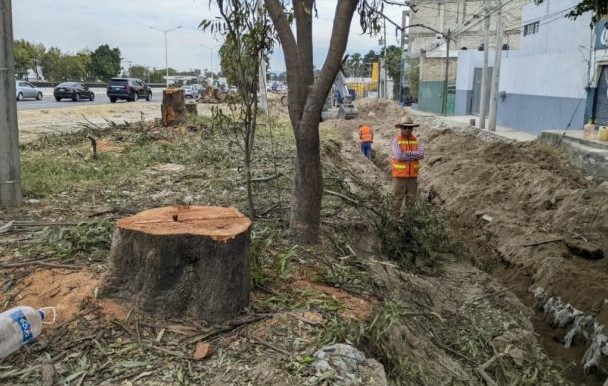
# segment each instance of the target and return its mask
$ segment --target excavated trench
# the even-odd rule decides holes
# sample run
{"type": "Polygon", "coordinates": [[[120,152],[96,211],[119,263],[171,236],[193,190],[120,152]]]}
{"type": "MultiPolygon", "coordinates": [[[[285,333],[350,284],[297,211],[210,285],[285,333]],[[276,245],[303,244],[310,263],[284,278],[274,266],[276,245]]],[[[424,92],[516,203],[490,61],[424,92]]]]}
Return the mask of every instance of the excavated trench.
{"type": "MultiPolygon", "coordinates": [[[[608,322],[608,260],[602,256],[608,247],[605,237],[608,226],[608,192],[601,181],[593,180],[571,167],[563,156],[536,143],[514,143],[474,130],[444,126],[432,118],[414,117],[423,124],[417,135],[425,142],[426,154],[420,179],[420,186],[424,196],[455,215],[451,227],[468,249],[472,265],[490,274],[520,299],[531,311],[531,319],[537,340],[563,377],[574,384],[607,385],[608,379],[608,342],[601,328],[608,322]]],[[[358,108],[366,121],[350,123],[350,131],[360,123],[371,122],[375,130],[373,163],[388,177],[390,141],[395,134],[392,124],[408,114],[402,110],[391,111],[392,107],[361,103],[358,108]]],[[[351,140],[356,147],[356,135],[351,140]]]]}
{"type": "MultiPolygon", "coordinates": [[[[569,323],[565,326],[556,325],[554,313],[543,308],[547,299],[540,304],[530,289],[536,287],[533,273],[527,269],[514,265],[487,241],[488,235],[484,232],[471,234],[471,228],[478,228],[479,220],[472,223],[457,220],[450,225],[452,230],[465,244],[470,256],[472,265],[488,273],[497,280],[507,289],[515,294],[531,311],[531,321],[537,338],[545,352],[559,370],[563,377],[574,384],[605,386],[608,381],[608,374],[601,365],[601,360],[595,360],[597,366],[586,370],[584,360],[591,344],[590,339],[584,338],[581,333],[574,337],[568,348],[564,345],[564,339],[572,329],[569,323]],[[484,256],[481,258],[472,256],[484,256]]],[[[425,189],[422,185],[423,195],[430,198],[446,209],[453,210],[444,205],[442,197],[432,190],[425,189]]],[[[373,162],[381,170],[386,171],[389,164],[385,156],[376,152],[373,162]]],[[[564,307],[571,307],[568,303],[564,307]]]]}

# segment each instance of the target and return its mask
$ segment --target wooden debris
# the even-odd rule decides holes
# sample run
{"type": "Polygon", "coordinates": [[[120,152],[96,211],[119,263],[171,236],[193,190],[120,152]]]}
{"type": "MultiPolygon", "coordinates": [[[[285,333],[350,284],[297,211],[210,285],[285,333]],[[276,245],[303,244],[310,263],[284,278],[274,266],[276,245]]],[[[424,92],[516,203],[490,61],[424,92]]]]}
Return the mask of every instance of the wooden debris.
{"type": "Polygon", "coordinates": [[[554,238],[536,242],[527,243],[523,245],[523,247],[527,247],[540,245],[549,243],[563,241],[563,238],[561,237],[557,237],[559,238],[554,238]]]}
{"type": "Polygon", "coordinates": [[[0,226],[0,234],[5,233],[10,231],[14,224],[14,221],[11,221],[6,224],[2,226],[0,226]]]}
{"type": "Polygon", "coordinates": [[[196,348],[192,358],[195,360],[201,360],[206,358],[210,356],[214,351],[211,345],[207,343],[201,342],[196,343],[196,348]]]}

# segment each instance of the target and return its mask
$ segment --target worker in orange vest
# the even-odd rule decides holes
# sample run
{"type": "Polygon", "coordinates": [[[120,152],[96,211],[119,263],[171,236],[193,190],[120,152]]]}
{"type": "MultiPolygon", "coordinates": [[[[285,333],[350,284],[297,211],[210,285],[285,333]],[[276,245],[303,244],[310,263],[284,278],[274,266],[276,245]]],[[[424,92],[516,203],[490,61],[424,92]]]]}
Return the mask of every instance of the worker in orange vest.
{"type": "Polygon", "coordinates": [[[363,124],[359,124],[359,136],[361,143],[361,150],[367,159],[371,159],[371,155],[373,139],[373,134],[372,130],[370,126],[363,124]]]}
{"type": "Polygon", "coordinates": [[[397,214],[401,211],[402,204],[406,196],[410,198],[415,198],[418,184],[417,179],[419,168],[419,160],[424,159],[424,148],[422,142],[413,135],[413,128],[420,126],[414,123],[410,117],[404,122],[396,124],[395,127],[400,129],[400,133],[393,139],[391,148],[392,152],[392,165],[393,187],[393,209],[397,214]]]}

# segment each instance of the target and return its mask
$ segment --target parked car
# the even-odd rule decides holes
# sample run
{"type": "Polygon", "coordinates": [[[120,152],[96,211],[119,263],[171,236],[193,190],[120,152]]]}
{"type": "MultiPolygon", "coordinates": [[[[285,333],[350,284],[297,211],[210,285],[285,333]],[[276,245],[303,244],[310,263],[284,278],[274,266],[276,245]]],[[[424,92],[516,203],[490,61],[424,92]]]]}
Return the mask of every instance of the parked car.
{"type": "Polygon", "coordinates": [[[197,97],[198,97],[202,96],[203,89],[202,85],[198,84],[192,84],[192,87],[194,87],[197,93],[197,97]]]}
{"type": "Polygon", "coordinates": [[[191,85],[186,85],[182,86],[182,88],[184,91],[184,97],[187,98],[197,98],[198,94],[198,91],[191,85]]]}
{"type": "Polygon", "coordinates": [[[148,84],[141,80],[136,78],[113,78],[109,80],[107,87],[107,95],[111,103],[115,103],[119,99],[130,101],[136,101],[140,99],[145,99],[149,102],[152,97],[152,91],[148,84]]]}
{"type": "Polygon", "coordinates": [[[53,92],[55,100],[58,102],[64,99],[70,99],[75,102],[79,101],[82,99],[87,99],[93,101],[95,97],[94,93],[85,85],[81,83],[75,82],[65,82],[61,83],[55,87],[53,92]]]}
{"type": "Polygon", "coordinates": [[[24,99],[34,98],[37,100],[42,100],[43,96],[42,91],[30,83],[26,81],[16,80],[16,98],[19,102],[24,99]]]}

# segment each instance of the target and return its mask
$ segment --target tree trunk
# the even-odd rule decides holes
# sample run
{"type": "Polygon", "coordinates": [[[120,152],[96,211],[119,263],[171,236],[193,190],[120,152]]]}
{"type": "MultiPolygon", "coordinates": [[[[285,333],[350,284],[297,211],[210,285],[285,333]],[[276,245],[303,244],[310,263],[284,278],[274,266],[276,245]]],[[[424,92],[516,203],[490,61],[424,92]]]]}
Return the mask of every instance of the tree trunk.
{"type": "Polygon", "coordinates": [[[184,90],[177,88],[168,88],[163,91],[163,99],[161,107],[161,118],[164,126],[172,126],[185,123],[186,119],[186,112],[184,90]]]}
{"type": "Polygon", "coordinates": [[[294,179],[294,190],[292,196],[290,226],[297,240],[303,244],[313,244],[318,240],[322,194],[323,190],[318,129],[323,105],[338,72],[348,40],[350,25],[359,0],[342,0],[337,3],[329,45],[329,51],[319,75],[315,80],[313,69],[312,18],[314,11],[314,0],[293,1],[297,38],[293,35],[293,27],[283,4],[280,0],[264,0],[266,7],[275,27],[283,50],[287,72],[289,116],[295,133],[297,152],[296,175],[294,179]]]}
{"type": "Polygon", "coordinates": [[[118,221],[114,233],[111,254],[111,272],[104,282],[104,292],[109,296],[132,301],[142,310],[172,317],[181,317],[189,315],[211,322],[221,322],[235,317],[248,305],[251,282],[250,272],[249,233],[251,221],[234,208],[187,206],[176,206],[148,210],[118,221]]]}

